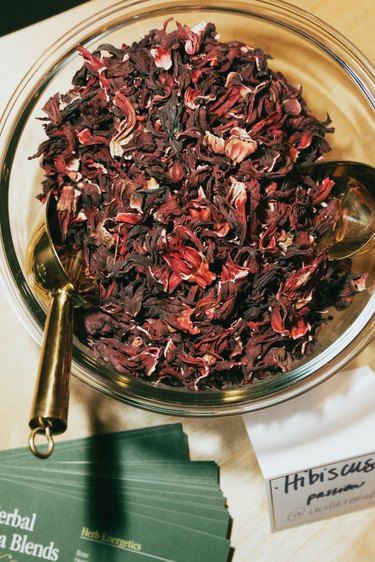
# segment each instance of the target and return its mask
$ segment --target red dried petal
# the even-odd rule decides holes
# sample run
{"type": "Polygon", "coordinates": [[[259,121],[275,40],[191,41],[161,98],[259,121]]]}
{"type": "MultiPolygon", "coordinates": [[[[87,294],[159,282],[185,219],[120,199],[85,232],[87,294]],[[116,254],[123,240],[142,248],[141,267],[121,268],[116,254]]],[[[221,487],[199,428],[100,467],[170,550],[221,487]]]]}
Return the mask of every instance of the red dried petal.
{"type": "Polygon", "coordinates": [[[224,139],[213,134],[208,131],[206,131],[204,138],[204,142],[214,153],[219,154],[224,154],[225,150],[225,143],[224,139]]]}
{"type": "Polygon", "coordinates": [[[81,45],[77,45],[77,50],[80,52],[84,59],[88,67],[92,70],[97,72],[98,71],[103,68],[103,65],[101,61],[92,55],[86,48],[81,45]]]}
{"type": "Polygon", "coordinates": [[[183,178],[184,174],[184,168],[181,162],[179,161],[175,161],[172,166],[169,170],[168,174],[171,179],[173,182],[177,183],[183,178]]]}
{"type": "Polygon", "coordinates": [[[188,54],[193,55],[199,51],[201,43],[201,37],[207,26],[206,22],[202,22],[191,29],[187,26],[184,26],[183,29],[185,33],[186,41],[185,46],[185,50],[188,54]]]}
{"type": "Polygon", "coordinates": [[[249,271],[246,267],[242,267],[233,263],[233,262],[229,257],[222,269],[222,274],[221,272],[220,278],[222,282],[229,282],[233,283],[239,280],[244,280],[248,277],[249,271]]]}
{"type": "Polygon", "coordinates": [[[86,146],[90,145],[101,144],[108,144],[108,139],[102,136],[98,135],[93,135],[90,129],[86,128],[76,134],[80,143],[81,144],[86,146]]]}
{"type": "Polygon", "coordinates": [[[368,278],[368,273],[364,273],[364,274],[358,276],[351,280],[351,282],[354,287],[356,292],[362,292],[367,289],[366,288],[366,282],[368,278]]]}
{"type": "Polygon", "coordinates": [[[133,213],[127,212],[121,212],[123,213],[118,213],[115,218],[116,222],[122,222],[130,224],[137,224],[141,222],[144,220],[144,216],[133,213]]]}
{"type": "Polygon", "coordinates": [[[61,191],[59,199],[57,205],[57,210],[60,211],[66,211],[71,212],[73,211],[74,199],[74,187],[70,185],[65,185],[61,191]]]}
{"type": "Polygon", "coordinates": [[[169,70],[172,66],[173,63],[170,49],[161,47],[157,47],[150,50],[151,55],[153,58],[157,67],[162,68],[165,70],[169,70]]]}
{"type": "Polygon", "coordinates": [[[178,318],[176,318],[176,322],[180,329],[194,335],[200,333],[200,331],[198,327],[194,326],[193,321],[192,323],[191,317],[194,311],[191,308],[187,307],[179,314],[178,318]]]}
{"type": "Polygon", "coordinates": [[[47,115],[53,125],[58,125],[61,123],[62,117],[60,109],[60,94],[56,94],[50,98],[46,103],[43,108],[43,110],[47,115]]]}
{"type": "Polygon", "coordinates": [[[132,133],[137,121],[135,110],[129,99],[120,92],[117,92],[114,98],[114,104],[122,111],[124,118],[119,125],[117,133],[110,139],[110,151],[112,156],[122,157],[124,150],[123,145],[131,140],[130,134],[132,133]]]}
{"type": "Polygon", "coordinates": [[[255,152],[258,146],[256,141],[252,140],[243,140],[235,136],[231,136],[230,138],[225,141],[225,145],[224,150],[226,156],[231,159],[234,164],[239,164],[246,158],[255,152]]]}
{"type": "Polygon", "coordinates": [[[296,98],[292,98],[294,99],[289,99],[284,101],[283,104],[283,108],[284,112],[290,115],[294,115],[295,116],[300,114],[301,112],[301,106],[299,102],[296,98]]]}
{"type": "Polygon", "coordinates": [[[211,220],[211,212],[209,208],[201,206],[203,207],[199,208],[193,208],[189,209],[190,216],[201,221],[202,222],[206,222],[211,220]]]}
{"type": "Polygon", "coordinates": [[[328,178],[324,178],[320,185],[315,192],[311,194],[311,200],[314,205],[320,204],[326,200],[331,192],[331,191],[335,184],[335,182],[327,177],[328,178]]]}
{"type": "Polygon", "coordinates": [[[192,110],[195,110],[199,108],[199,103],[195,103],[195,99],[200,95],[200,92],[190,87],[188,87],[185,92],[184,97],[184,102],[185,106],[192,110]]]}
{"type": "Polygon", "coordinates": [[[309,324],[304,322],[304,321],[302,317],[298,317],[297,322],[291,329],[291,335],[293,339],[298,339],[303,337],[309,330],[309,324]]]}
{"type": "Polygon", "coordinates": [[[140,353],[129,358],[127,362],[128,368],[131,370],[140,370],[144,371],[146,376],[150,377],[156,368],[163,350],[163,348],[152,347],[148,347],[147,350],[143,351],[140,353]]]}
{"type": "Polygon", "coordinates": [[[227,222],[219,222],[214,224],[214,232],[220,237],[224,237],[229,233],[230,229],[231,228],[229,223],[227,222]]]}
{"type": "Polygon", "coordinates": [[[281,313],[281,308],[278,304],[274,304],[272,307],[271,314],[271,325],[273,330],[283,336],[287,336],[291,333],[286,329],[285,325],[284,320],[281,313]]]}

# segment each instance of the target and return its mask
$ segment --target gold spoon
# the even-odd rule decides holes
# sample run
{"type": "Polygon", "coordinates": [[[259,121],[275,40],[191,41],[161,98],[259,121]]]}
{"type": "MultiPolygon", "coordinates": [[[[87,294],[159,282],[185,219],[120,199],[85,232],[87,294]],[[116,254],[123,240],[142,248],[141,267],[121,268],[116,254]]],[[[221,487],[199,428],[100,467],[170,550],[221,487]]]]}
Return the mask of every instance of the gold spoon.
{"type": "Polygon", "coordinates": [[[300,170],[307,173],[318,184],[326,177],[332,179],[335,183],[332,193],[339,201],[339,207],[337,219],[317,241],[319,247],[328,249],[330,259],[336,260],[366,253],[375,247],[375,169],[368,165],[349,161],[327,161],[304,166],[300,170]]]}
{"type": "Polygon", "coordinates": [[[29,240],[25,265],[28,278],[32,287],[41,298],[49,300],[49,304],[33,402],[29,425],[31,429],[29,444],[31,451],[40,458],[47,458],[52,454],[54,446],[53,434],[63,433],[67,427],[67,420],[69,396],[69,384],[72,350],[74,307],[90,306],[99,306],[99,286],[86,275],[81,251],[74,253],[65,253],[59,256],[56,249],[57,234],[52,231],[59,224],[55,198],[50,193],[38,216],[29,240]],[[39,434],[45,435],[47,442],[47,450],[37,448],[35,437],[39,434]]]}

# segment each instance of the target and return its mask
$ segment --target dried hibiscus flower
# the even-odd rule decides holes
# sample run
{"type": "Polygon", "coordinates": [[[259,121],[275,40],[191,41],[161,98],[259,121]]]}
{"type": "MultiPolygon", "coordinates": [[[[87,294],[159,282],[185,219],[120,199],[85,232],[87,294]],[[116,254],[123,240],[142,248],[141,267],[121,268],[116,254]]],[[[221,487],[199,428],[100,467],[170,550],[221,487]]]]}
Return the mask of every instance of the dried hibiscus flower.
{"type": "Polygon", "coordinates": [[[117,370],[150,381],[197,390],[205,388],[222,388],[230,384],[247,384],[271,374],[288,372],[294,363],[313,350],[328,307],[345,308],[364,286],[364,277],[351,274],[349,261],[331,262],[314,242],[336,215],[337,202],[331,193],[333,184],[328,178],[318,186],[301,169],[301,164],[314,162],[331,149],[325,137],[331,131],[329,118],[320,123],[309,111],[299,89],[292,86],[281,73],[269,69],[266,54],[241,42],[220,43],[213,23],[202,23],[191,29],[178,23],[175,31],[153,30],[138,42],[118,48],[104,44],[91,53],[82,46],[77,47],[85,62],[74,77],[71,91],[53,96],[44,106],[46,139],[37,151],[46,175],[42,199],[51,189],[56,195],[65,242],[83,248],[88,272],[100,281],[102,296],[100,309],[84,313],[83,320],[86,339],[96,358],[113,364],[117,370]]]}

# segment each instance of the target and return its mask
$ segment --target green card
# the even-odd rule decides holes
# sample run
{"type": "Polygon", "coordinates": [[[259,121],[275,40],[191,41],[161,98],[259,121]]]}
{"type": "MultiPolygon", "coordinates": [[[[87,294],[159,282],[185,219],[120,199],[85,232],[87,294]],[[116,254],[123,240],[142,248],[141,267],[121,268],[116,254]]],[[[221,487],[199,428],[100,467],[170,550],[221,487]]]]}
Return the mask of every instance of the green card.
{"type": "Polygon", "coordinates": [[[33,457],[27,447],[0,452],[0,558],[17,562],[40,559],[79,562],[111,562],[139,560],[162,560],[168,562],[226,562],[231,545],[226,538],[229,522],[229,516],[219,484],[218,465],[211,461],[190,462],[189,457],[188,441],[181,424],[177,423],[137,430],[118,432],[57,443],[53,456],[42,461],[33,457]],[[37,530],[37,520],[42,522],[37,530]]]}
{"type": "Polygon", "coordinates": [[[226,562],[230,548],[229,541],[201,531],[194,530],[175,524],[156,521],[146,515],[130,514],[117,510],[115,506],[105,502],[97,504],[77,498],[69,497],[56,491],[47,491],[35,488],[20,482],[16,483],[9,480],[0,484],[0,555],[5,555],[18,562],[40,559],[65,562],[110,562],[150,560],[160,560],[166,562],[226,562]]]}
{"type": "Polygon", "coordinates": [[[120,493],[130,499],[135,498],[152,503],[156,501],[169,502],[177,502],[183,504],[191,504],[195,506],[206,506],[212,509],[222,509],[224,506],[224,499],[222,491],[218,488],[216,495],[207,495],[199,490],[191,489],[191,493],[181,493],[179,489],[171,486],[166,490],[160,491],[158,486],[151,482],[141,486],[136,486],[132,483],[121,480],[114,482],[110,479],[102,479],[99,484],[96,480],[89,479],[82,475],[72,477],[63,475],[56,473],[47,477],[44,475],[26,474],[13,469],[9,471],[5,471],[1,469],[0,472],[3,476],[10,477],[27,482],[38,482],[53,487],[57,486],[61,487],[68,486],[72,488],[85,488],[91,493],[98,491],[108,495],[116,495],[120,493]]]}
{"type": "MultiPolygon", "coordinates": [[[[181,424],[170,424],[163,426],[156,426],[151,428],[121,432],[117,432],[84,438],[58,442],[51,458],[43,460],[43,464],[60,460],[75,460],[106,461],[112,463],[116,463],[129,460],[189,460],[189,454],[187,435],[183,432],[181,424]]],[[[40,465],[40,459],[36,459],[27,447],[15,449],[0,451],[0,461],[11,459],[23,460],[32,464],[40,465]]]]}
{"type": "Polygon", "coordinates": [[[181,462],[149,463],[134,464],[118,463],[115,465],[107,463],[90,463],[52,462],[48,464],[42,463],[32,464],[28,462],[26,464],[19,460],[15,462],[9,462],[4,463],[5,466],[41,473],[47,473],[59,472],[69,474],[86,474],[93,478],[109,477],[115,479],[125,479],[137,481],[151,481],[164,483],[167,482],[177,483],[179,481],[205,486],[210,483],[214,485],[218,482],[218,467],[216,463],[209,461],[185,461],[181,462]]]}
{"type": "MultiPolygon", "coordinates": [[[[194,510],[194,513],[190,513],[185,509],[178,509],[181,505],[175,505],[175,509],[167,509],[158,503],[154,504],[144,504],[140,502],[122,498],[113,498],[99,492],[95,496],[95,503],[110,503],[116,506],[116,510],[120,510],[129,516],[136,515],[145,515],[157,521],[162,521],[166,523],[177,523],[181,526],[186,527],[190,529],[203,531],[214,536],[225,538],[227,534],[229,525],[229,515],[226,509],[222,508],[222,512],[223,518],[211,517],[212,511],[208,510],[203,510],[198,507],[194,510]]],[[[58,492],[50,485],[34,483],[31,488],[49,491],[55,491],[56,494],[60,493],[67,497],[78,498],[84,500],[90,498],[90,494],[86,488],[73,488],[68,486],[60,487],[58,492]]]]}
{"type": "Polygon", "coordinates": [[[87,479],[85,475],[67,475],[56,473],[38,475],[34,473],[30,475],[26,472],[15,469],[6,469],[0,466],[0,476],[27,484],[48,486],[52,489],[85,489],[89,497],[95,498],[102,495],[113,498],[120,497],[125,501],[137,502],[146,505],[158,505],[164,508],[210,517],[227,519],[226,510],[222,494],[216,497],[207,497],[192,493],[190,497],[185,496],[178,496],[174,490],[169,493],[159,493],[158,487],[150,483],[148,490],[139,490],[123,480],[119,480],[114,483],[111,479],[103,479],[100,485],[94,480],[87,479]]]}

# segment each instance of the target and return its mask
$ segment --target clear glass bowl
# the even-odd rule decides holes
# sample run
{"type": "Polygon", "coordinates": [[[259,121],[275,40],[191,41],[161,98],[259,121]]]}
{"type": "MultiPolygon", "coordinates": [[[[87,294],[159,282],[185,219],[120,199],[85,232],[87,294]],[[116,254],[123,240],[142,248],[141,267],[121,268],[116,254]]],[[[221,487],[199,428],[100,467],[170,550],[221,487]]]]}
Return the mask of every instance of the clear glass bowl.
{"type": "MultiPolygon", "coordinates": [[[[39,191],[43,174],[36,160],[28,160],[43,139],[42,125],[35,118],[41,115],[41,107],[52,94],[69,89],[72,76],[82,63],[74,48],[79,42],[91,49],[103,42],[116,44],[129,43],[153,28],[160,27],[171,16],[182,23],[194,25],[203,20],[215,22],[222,41],[237,39],[261,48],[274,56],[270,64],[274,69],[281,70],[294,85],[302,84],[305,98],[314,114],[322,120],[329,114],[336,129],[329,158],[355,160],[374,165],[375,125],[373,115],[375,103],[374,70],[362,54],[340,34],[316,18],[295,7],[276,0],[241,1],[207,0],[196,5],[187,0],[143,0],[132,2],[120,2],[90,17],[54,43],[35,63],[12,96],[1,122],[1,187],[0,191],[1,273],[15,310],[35,340],[41,343],[45,314],[45,304],[38,301],[25,279],[24,260],[29,231],[40,204],[34,197],[39,191]]],[[[374,331],[375,319],[375,258],[373,254],[354,259],[353,270],[369,272],[368,290],[355,298],[353,305],[344,312],[334,313],[334,319],[321,334],[318,351],[287,374],[274,376],[247,386],[221,391],[194,392],[144,382],[134,377],[120,374],[113,369],[94,360],[89,349],[75,339],[74,345],[72,373],[93,387],[116,398],[140,407],[168,414],[209,416],[241,413],[269,406],[308,390],[339,370],[368,343],[374,331]]]]}

